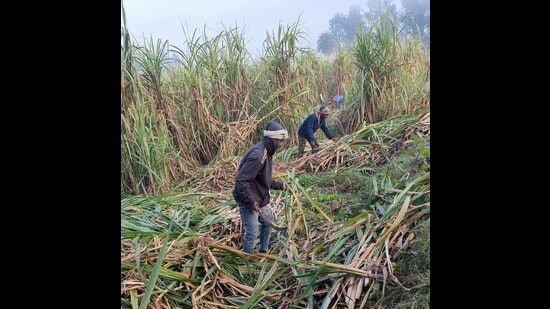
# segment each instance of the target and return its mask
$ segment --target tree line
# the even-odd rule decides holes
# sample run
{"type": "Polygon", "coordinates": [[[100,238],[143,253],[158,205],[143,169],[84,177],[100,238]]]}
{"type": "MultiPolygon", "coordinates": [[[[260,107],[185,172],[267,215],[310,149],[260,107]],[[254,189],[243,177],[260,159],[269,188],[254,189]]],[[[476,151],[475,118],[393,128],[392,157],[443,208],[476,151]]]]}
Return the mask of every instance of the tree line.
{"type": "Polygon", "coordinates": [[[429,0],[388,0],[384,1],[376,0],[368,0],[366,9],[362,10],[360,6],[356,5],[351,6],[347,15],[340,13],[335,14],[329,21],[329,30],[320,34],[316,43],[318,52],[328,55],[332,54],[337,51],[340,47],[354,45],[357,33],[367,32],[376,28],[375,23],[379,21],[378,16],[383,15],[388,15],[392,17],[386,22],[393,23],[393,27],[384,27],[387,29],[399,29],[398,34],[401,39],[406,39],[407,37],[414,36],[422,41],[427,48],[429,48],[430,36],[430,7],[429,0]],[[399,4],[401,9],[397,9],[399,4]]]}

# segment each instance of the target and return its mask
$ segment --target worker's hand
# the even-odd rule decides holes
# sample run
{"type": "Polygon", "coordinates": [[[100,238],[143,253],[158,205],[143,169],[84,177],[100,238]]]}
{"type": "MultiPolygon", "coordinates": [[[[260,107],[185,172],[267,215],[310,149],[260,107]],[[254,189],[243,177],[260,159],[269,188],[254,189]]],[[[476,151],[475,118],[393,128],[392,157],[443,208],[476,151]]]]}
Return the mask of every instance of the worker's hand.
{"type": "Polygon", "coordinates": [[[258,212],[260,210],[259,203],[256,201],[255,201],[251,204],[251,208],[255,211],[258,212]]]}
{"type": "Polygon", "coordinates": [[[312,141],[308,141],[310,145],[312,150],[311,152],[314,153],[318,152],[320,149],[320,147],[317,141],[318,140],[310,140],[312,141]]]}

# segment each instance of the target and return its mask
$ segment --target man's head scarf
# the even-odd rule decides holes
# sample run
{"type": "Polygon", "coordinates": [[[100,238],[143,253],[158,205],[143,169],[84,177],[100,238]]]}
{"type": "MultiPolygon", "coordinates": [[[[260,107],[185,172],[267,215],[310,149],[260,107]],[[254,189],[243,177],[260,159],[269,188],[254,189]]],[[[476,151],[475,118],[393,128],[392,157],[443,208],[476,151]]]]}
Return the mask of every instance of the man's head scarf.
{"type": "Polygon", "coordinates": [[[288,132],[278,123],[274,121],[270,121],[267,125],[265,130],[264,131],[264,137],[270,137],[268,138],[283,140],[288,138],[288,132]]]}

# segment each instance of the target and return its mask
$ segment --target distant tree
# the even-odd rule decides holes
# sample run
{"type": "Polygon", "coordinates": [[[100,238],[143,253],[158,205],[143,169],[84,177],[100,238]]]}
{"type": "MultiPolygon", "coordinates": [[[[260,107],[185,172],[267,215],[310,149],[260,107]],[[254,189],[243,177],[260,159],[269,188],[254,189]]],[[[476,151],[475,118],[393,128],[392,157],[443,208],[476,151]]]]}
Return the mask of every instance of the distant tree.
{"type": "Polygon", "coordinates": [[[321,33],[317,41],[317,51],[327,55],[333,53],[337,48],[337,40],[334,34],[330,32],[325,32],[321,33]]]}
{"type": "MultiPolygon", "coordinates": [[[[366,31],[376,22],[385,22],[389,23],[390,19],[380,19],[381,14],[385,16],[390,13],[392,23],[400,28],[403,26],[407,29],[406,33],[419,35],[426,45],[429,46],[430,32],[430,11],[429,0],[367,0],[366,9],[363,13],[359,5],[354,5],[350,7],[348,15],[340,13],[335,14],[329,21],[329,31],[321,34],[317,41],[317,51],[327,54],[334,52],[339,44],[350,45],[355,41],[356,33],[366,31]],[[400,1],[403,8],[402,12],[398,11],[396,1],[400,1]]],[[[382,29],[393,29],[392,25],[387,25],[382,29]]]]}
{"type": "Polygon", "coordinates": [[[430,4],[429,0],[402,0],[403,14],[402,23],[408,28],[410,32],[416,35],[420,35],[420,37],[425,44],[429,47],[430,33],[430,4]]]}
{"type": "Polygon", "coordinates": [[[345,43],[351,43],[354,41],[356,32],[363,31],[366,24],[366,21],[362,14],[359,6],[355,5],[350,7],[348,17],[340,13],[336,14],[333,18],[329,20],[329,29],[334,35],[345,43]]]}
{"type": "Polygon", "coordinates": [[[353,43],[355,39],[355,34],[359,31],[363,31],[366,26],[366,20],[362,14],[359,6],[355,5],[351,7],[347,16],[341,13],[337,13],[334,17],[329,20],[329,31],[321,34],[318,39],[317,44],[317,50],[327,54],[335,51],[340,43],[345,45],[349,45],[353,43]]]}
{"type": "Polygon", "coordinates": [[[346,29],[343,40],[347,43],[353,43],[355,39],[355,35],[357,32],[361,32],[365,31],[367,26],[367,22],[359,6],[358,5],[354,5],[350,7],[348,16],[346,21],[347,25],[346,24],[346,29]]]}
{"type": "Polygon", "coordinates": [[[346,16],[340,13],[337,13],[334,17],[329,20],[329,32],[336,38],[342,39],[346,30],[347,25],[346,16]]]}
{"type": "MultiPolygon", "coordinates": [[[[397,9],[397,7],[393,0],[367,0],[367,9],[366,16],[369,25],[378,21],[381,15],[386,15],[389,10],[389,12],[393,21],[397,24],[399,21],[399,17],[400,15],[397,9]]],[[[391,29],[390,25],[386,25],[386,29],[391,29]]]]}

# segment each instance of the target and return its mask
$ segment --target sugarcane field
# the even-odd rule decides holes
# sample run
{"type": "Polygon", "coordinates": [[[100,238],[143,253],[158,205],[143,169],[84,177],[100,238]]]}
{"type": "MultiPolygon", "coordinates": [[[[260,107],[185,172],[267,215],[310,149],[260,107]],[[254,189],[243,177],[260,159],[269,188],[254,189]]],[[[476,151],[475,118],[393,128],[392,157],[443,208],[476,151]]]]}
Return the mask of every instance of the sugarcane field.
{"type": "Polygon", "coordinates": [[[423,32],[407,23],[413,6],[403,1],[386,1],[387,6],[351,8],[348,16],[334,11],[330,31],[312,39],[318,48],[305,47],[308,31],[299,18],[264,33],[260,54],[254,57],[247,47],[247,32],[237,25],[211,34],[204,29],[181,30],[181,40],[175,42],[153,36],[138,38],[125,22],[132,17],[123,0],[121,30],[121,308],[142,309],[211,308],[430,308],[430,84],[429,1],[420,1],[429,20],[423,32]],[[336,32],[337,19],[360,19],[365,27],[355,27],[349,36],[328,36],[336,32]]]}

